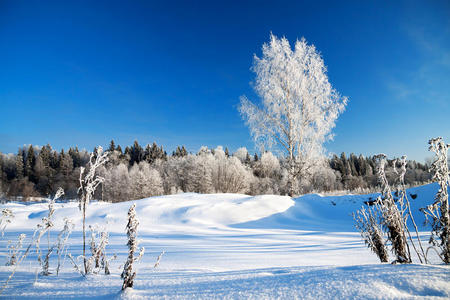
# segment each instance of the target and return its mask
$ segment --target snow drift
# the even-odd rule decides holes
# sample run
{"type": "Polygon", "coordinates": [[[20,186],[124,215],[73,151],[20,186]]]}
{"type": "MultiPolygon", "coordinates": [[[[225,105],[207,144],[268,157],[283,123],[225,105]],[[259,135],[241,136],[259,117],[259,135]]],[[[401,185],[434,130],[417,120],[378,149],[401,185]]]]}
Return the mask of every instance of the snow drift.
{"type": "MultiPolygon", "coordinates": [[[[60,276],[39,277],[37,283],[33,283],[38,265],[34,253],[24,262],[2,296],[10,298],[39,298],[43,297],[102,298],[109,299],[116,296],[133,298],[178,298],[182,299],[241,298],[267,299],[280,298],[411,298],[425,296],[447,299],[450,295],[449,281],[450,267],[441,265],[409,265],[395,266],[379,263],[377,258],[365,247],[358,233],[353,227],[352,212],[376,198],[378,194],[364,195],[327,196],[312,194],[294,198],[270,195],[252,196],[233,194],[200,194],[188,193],[117,203],[92,202],[87,209],[87,224],[103,227],[110,232],[110,242],[106,249],[108,255],[117,254],[118,259],[111,263],[111,276],[93,275],[85,279],[72,270],[70,263],[66,261],[60,276]],[[121,284],[120,271],[127,252],[125,230],[127,212],[132,203],[136,203],[136,210],[140,223],[138,229],[141,245],[147,249],[144,258],[137,266],[137,277],[134,290],[119,295],[121,284]],[[158,269],[153,268],[156,258],[164,249],[165,253],[158,269]]],[[[5,236],[0,242],[0,257],[6,258],[7,240],[17,240],[19,233],[26,233],[29,240],[36,225],[47,213],[47,203],[7,203],[0,206],[10,208],[16,217],[8,227],[5,236]]],[[[73,219],[77,226],[69,241],[69,251],[75,257],[81,254],[81,214],[76,203],[56,203],[55,225],[52,237],[61,229],[64,216],[73,219]]],[[[432,184],[407,190],[414,214],[423,236],[430,230],[422,224],[424,219],[418,209],[432,202],[438,186],[432,184]]],[[[0,279],[9,276],[12,267],[0,266],[0,279]]],[[[56,263],[52,260],[49,268],[54,268],[56,263]]]]}

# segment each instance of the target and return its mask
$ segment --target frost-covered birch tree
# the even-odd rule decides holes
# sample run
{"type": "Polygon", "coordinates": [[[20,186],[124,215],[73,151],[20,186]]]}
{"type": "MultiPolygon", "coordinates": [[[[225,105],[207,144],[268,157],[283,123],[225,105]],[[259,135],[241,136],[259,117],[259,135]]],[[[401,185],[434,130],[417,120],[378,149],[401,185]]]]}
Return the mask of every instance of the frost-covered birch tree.
{"type": "Polygon", "coordinates": [[[305,39],[297,40],[293,50],[286,38],[278,38],[271,33],[270,42],[262,45],[262,58],[255,56],[252,70],[256,73],[254,87],[261,100],[261,105],[256,105],[242,95],[239,110],[246,122],[256,143],[260,146],[265,146],[271,148],[275,146],[286,154],[288,163],[288,194],[293,195],[296,191],[296,183],[299,176],[307,176],[313,174],[315,167],[322,163],[324,156],[323,143],[333,138],[331,131],[339,114],[343,112],[347,103],[347,98],[341,96],[331,85],[328,79],[326,67],[322,58],[314,45],[308,45],[305,39]]]}

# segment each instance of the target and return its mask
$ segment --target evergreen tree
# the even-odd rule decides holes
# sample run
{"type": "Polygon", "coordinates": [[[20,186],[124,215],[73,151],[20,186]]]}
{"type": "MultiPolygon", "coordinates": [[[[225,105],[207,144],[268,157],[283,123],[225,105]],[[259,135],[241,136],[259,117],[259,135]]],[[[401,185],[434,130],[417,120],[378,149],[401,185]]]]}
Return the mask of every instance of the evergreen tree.
{"type": "Polygon", "coordinates": [[[81,159],[80,154],[78,148],[79,147],[75,147],[75,149],[70,148],[68,152],[72,160],[73,164],[73,168],[77,168],[81,166],[81,159]]]}
{"type": "Polygon", "coordinates": [[[181,149],[181,156],[184,157],[188,155],[188,153],[184,146],[184,144],[181,149]]]}
{"type": "MultiPolygon", "coordinates": [[[[152,149],[150,145],[148,144],[147,143],[144,153],[144,160],[149,163],[151,162],[151,155],[152,149]]],[[[177,149],[178,151],[178,148],[177,149]]]]}
{"type": "Polygon", "coordinates": [[[349,160],[350,170],[350,174],[353,176],[358,176],[358,171],[356,166],[357,162],[356,154],[352,153],[351,152],[349,160]]]}
{"type": "Polygon", "coordinates": [[[349,175],[350,175],[351,171],[344,151],[343,153],[342,151],[340,159],[341,161],[341,167],[340,171],[343,177],[349,175]]]}
{"type": "Polygon", "coordinates": [[[18,179],[22,179],[24,175],[24,168],[22,151],[19,151],[19,152],[16,157],[15,164],[15,177],[18,179]]]}
{"type": "Polygon", "coordinates": [[[120,145],[118,145],[116,149],[116,152],[117,150],[120,154],[124,154],[123,153],[122,149],[120,145]]]}
{"type": "Polygon", "coordinates": [[[116,150],[115,144],[114,140],[111,140],[110,145],[108,149],[108,151],[112,152],[116,150]]]}
{"type": "Polygon", "coordinates": [[[24,172],[24,176],[28,176],[29,180],[35,182],[33,174],[34,167],[36,158],[33,146],[31,145],[30,145],[27,151],[25,167],[24,172]]]}
{"type": "Polygon", "coordinates": [[[68,178],[73,169],[73,161],[70,155],[64,153],[64,149],[62,149],[59,158],[59,165],[58,170],[64,177],[68,178]]]}
{"type": "Polygon", "coordinates": [[[172,156],[177,157],[182,157],[181,150],[181,149],[178,145],[175,151],[173,151],[172,156]]]}
{"type": "Polygon", "coordinates": [[[361,176],[365,176],[367,172],[367,167],[366,162],[363,156],[360,154],[358,158],[359,174],[361,176]]]}

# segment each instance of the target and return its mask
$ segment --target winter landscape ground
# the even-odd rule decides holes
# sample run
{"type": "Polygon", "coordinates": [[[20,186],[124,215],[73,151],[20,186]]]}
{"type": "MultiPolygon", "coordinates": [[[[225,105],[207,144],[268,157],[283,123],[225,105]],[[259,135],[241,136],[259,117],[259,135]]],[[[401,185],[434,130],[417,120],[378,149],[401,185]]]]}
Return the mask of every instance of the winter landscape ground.
{"type": "MultiPolygon", "coordinates": [[[[187,193],[112,204],[93,201],[88,207],[87,224],[107,229],[110,234],[109,244],[106,249],[109,256],[117,253],[117,259],[111,262],[111,275],[90,275],[83,277],[75,271],[67,257],[59,276],[55,276],[56,254],[50,261],[51,276],[35,276],[39,270],[35,252],[31,253],[19,266],[15,275],[1,295],[2,298],[88,298],[101,299],[120,298],[235,299],[358,298],[362,299],[383,298],[450,298],[450,267],[440,263],[438,258],[431,256],[433,264],[427,265],[415,263],[403,265],[382,264],[364,245],[358,233],[354,228],[351,213],[376,195],[359,195],[325,196],[310,194],[293,199],[285,196],[250,196],[235,194],[201,194],[187,193]],[[125,229],[127,210],[134,202],[139,220],[139,237],[146,250],[143,259],[137,264],[137,276],[134,288],[121,293],[122,280],[120,276],[127,253],[125,229]],[[159,266],[154,268],[156,257],[165,250],[159,266]]],[[[14,266],[4,266],[7,256],[7,240],[16,240],[21,233],[27,233],[26,246],[37,225],[47,213],[47,204],[5,203],[0,208],[10,208],[15,215],[13,223],[8,226],[0,244],[1,263],[0,276],[3,285],[14,266]]],[[[81,215],[76,202],[55,204],[54,224],[51,235],[54,239],[63,226],[64,216],[72,219],[77,226],[69,240],[69,252],[75,257],[81,254],[81,215]]],[[[430,231],[422,225],[424,219],[418,209],[431,202],[438,188],[437,183],[408,189],[409,195],[418,195],[415,199],[409,198],[424,240],[430,231]]],[[[47,249],[47,240],[43,239],[41,248],[47,249]]]]}

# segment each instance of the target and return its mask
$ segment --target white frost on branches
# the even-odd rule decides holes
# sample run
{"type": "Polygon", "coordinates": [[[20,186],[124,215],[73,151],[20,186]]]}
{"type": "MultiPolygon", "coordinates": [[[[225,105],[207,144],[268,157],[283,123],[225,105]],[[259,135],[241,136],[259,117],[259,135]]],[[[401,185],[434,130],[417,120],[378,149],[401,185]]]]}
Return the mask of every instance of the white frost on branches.
{"type": "Polygon", "coordinates": [[[108,152],[103,152],[103,149],[100,145],[95,152],[91,153],[89,161],[89,166],[88,171],[83,167],[80,168],[80,176],[79,180],[80,186],[78,190],[79,196],[79,208],[82,212],[83,228],[83,247],[84,269],[86,275],[88,272],[88,263],[85,252],[86,246],[85,222],[86,216],[86,212],[87,206],[93,198],[95,191],[100,184],[104,181],[104,178],[98,175],[96,171],[108,161],[108,152]]]}
{"type": "Polygon", "coordinates": [[[74,225],[70,219],[66,218],[64,218],[64,226],[63,228],[58,235],[57,240],[56,246],[58,258],[58,261],[56,271],[57,275],[59,275],[59,272],[62,265],[62,263],[61,259],[64,253],[67,252],[67,247],[66,245],[70,235],[74,227],[74,225]]]}
{"type": "Polygon", "coordinates": [[[157,267],[159,267],[160,263],[160,262],[162,258],[165,253],[164,249],[159,255],[157,258],[156,263],[154,265],[155,270],[157,267]]]}
{"type": "Polygon", "coordinates": [[[89,167],[87,171],[85,167],[80,167],[80,175],[79,180],[80,186],[78,190],[79,194],[81,195],[79,205],[80,210],[83,210],[83,205],[84,207],[89,204],[93,197],[96,189],[104,180],[104,178],[95,173],[97,169],[108,161],[108,152],[103,152],[103,149],[100,145],[97,149],[96,153],[91,153],[89,161],[89,167]]]}
{"type": "Polygon", "coordinates": [[[7,266],[11,266],[16,265],[18,261],[18,257],[20,257],[20,251],[22,247],[23,242],[26,237],[26,235],[24,234],[20,234],[18,240],[16,244],[13,244],[12,241],[8,241],[8,247],[7,245],[8,253],[8,257],[9,257],[5,265],[7,266]]]}
{"type": "Polygon", "coordinates": [[[335,122],[339,114],[343,112],[347,103],[347,98],[342,96],[333,88],[328,80],[326,67],[322,58],[314,45],[308,45],[305,39],[297,40],[293,50],[286,38],[278,38],[271,33],[269,44],[264,44],[262,48],[262,57],[260,58],[255,55],[253,69],[256,74],[255,89],[262,101],[261,106],[255,105],[242,95],[239,110],[246,122],[256,143],[261,147],[266,146],[270,148],[274,146],[286,153],[290,164],[289,171],[291,181],[295,179],[300,175],[304,176],[313,173],[314,167],[322,162],[324,156],[323,143],[333,138],[331,131],[335,126],[335,122]]]}

